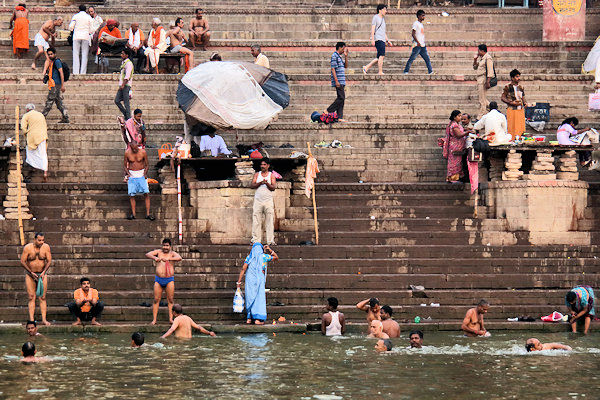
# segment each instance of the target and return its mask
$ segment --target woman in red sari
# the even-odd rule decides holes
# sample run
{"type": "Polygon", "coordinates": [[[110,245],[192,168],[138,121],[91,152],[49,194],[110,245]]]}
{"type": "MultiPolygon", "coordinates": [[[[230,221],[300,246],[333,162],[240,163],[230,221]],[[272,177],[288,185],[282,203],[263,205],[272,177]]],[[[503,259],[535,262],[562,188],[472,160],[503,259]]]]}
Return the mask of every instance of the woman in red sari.
{"type": "Polygon", "coordinates": [[[465,133],[461,123],[461,112],[458,110],[453,110],[450,116],[450,121],[446,129],[446,133],[443,148],[443,155],[447,160],[447,182],[452,183],[458,183],[460,178],[464,176],[462,161],[463,154],[466,146],[466,133],[465,133]]]}

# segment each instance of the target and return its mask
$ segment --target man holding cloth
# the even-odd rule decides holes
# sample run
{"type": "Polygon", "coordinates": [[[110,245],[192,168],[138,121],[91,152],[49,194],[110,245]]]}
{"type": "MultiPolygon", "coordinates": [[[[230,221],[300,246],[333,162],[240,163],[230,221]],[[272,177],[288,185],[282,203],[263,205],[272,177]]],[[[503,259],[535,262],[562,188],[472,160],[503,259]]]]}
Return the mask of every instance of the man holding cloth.
{"type": "Polygon", "coordinates": [[[21,120],[21,129],[24,133],[27,139],[26,156],[26,163],[35,168],[43,171],[44,175],[44,182],[47,181],[48,162],[47,153],[47,125],[46,120],[43,114],[35,110],[35,104],[30,103],[26,105],[26,111],[21,120]]]}
{"type": "Polygon", "coordinates": [[[99,295],[96,289],[91,288],[90,279],[83,276],[80,280],[81,288],[74,291],[74,302],[69,303],[68,306],[69,310],[78,320],[71,325],[81,325],[83,321],[91,321],[91,325],[101,325],[96,319],[100,317],[104,307],[104,304],[99,299],[99,295]]]}

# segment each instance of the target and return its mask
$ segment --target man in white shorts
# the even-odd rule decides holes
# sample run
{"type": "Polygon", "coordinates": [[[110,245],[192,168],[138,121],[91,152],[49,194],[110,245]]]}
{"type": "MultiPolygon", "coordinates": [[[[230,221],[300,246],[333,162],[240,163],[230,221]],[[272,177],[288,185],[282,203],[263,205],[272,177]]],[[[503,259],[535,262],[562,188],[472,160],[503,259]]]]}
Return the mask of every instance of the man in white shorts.
{"type": "Polygon", "coordinates": [[[43,53],[44,55],[46,51],[50,46],[49,40],[54,48],[54,46],[56,35],[56,28],[63,25],[63,21],[62,17],[58,16],[51,20],[46,21],[42,26],[39,31],[35,36],[34,40],[34,44],[38,49],[38,51],[34,57],[31,67],[34,70],[36,70],[36,61],[43,53]]]}

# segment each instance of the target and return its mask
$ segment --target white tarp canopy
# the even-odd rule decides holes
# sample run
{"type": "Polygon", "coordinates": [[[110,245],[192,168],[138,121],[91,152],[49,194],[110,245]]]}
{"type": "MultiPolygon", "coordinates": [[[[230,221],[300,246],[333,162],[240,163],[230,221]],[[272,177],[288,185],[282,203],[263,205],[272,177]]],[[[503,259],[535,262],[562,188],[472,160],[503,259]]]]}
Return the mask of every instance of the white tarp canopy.
{"type": "Polygon", "coordinates": [[[219,116],[229,125],[238,129],[264,129],[272,122],[283,109],[270,98],[244,66],[234,62],[206,62],[192,69],[182,78],[181,82],[194,93],[199,100],[213,113],[219,116]]]}
{"type": "Polygon", "coordinates": [[[600,61],[600,36],[596,41],[594,46],[590,51],[587,57],[582,66],[582,73],[587,74],[594,74],[598,66],[598,62],[600,61]]]}

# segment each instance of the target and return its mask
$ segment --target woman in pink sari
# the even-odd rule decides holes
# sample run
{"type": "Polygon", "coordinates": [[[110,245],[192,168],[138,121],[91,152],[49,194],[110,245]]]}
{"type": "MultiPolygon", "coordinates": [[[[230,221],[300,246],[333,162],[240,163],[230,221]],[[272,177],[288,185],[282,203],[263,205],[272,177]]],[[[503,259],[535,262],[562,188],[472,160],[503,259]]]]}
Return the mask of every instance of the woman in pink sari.
{"type": "Polygon", "coordinates": [[[458,110],[453,110],[450,116],[450,121],[446,129],[446,133],[443,148],[443,155],[447,160],[447,182],[452,183],[458,183],[460,178],[464,176],[462,161],[464,150],[466,146],[466,134],[461,124],[461,112],[458,110]]]}

